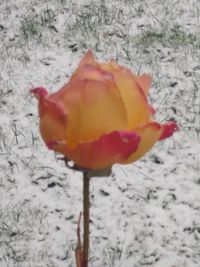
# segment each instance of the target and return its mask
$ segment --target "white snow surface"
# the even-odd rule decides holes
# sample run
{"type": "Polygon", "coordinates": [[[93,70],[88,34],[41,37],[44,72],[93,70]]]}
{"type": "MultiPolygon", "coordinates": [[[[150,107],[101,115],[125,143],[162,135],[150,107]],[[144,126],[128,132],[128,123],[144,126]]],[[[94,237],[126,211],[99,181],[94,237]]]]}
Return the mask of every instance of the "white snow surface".
{"type": "Polygon", "coordinates": [[[180,129],[173,137],[157,144],[140,160],[132,164],[112,166],[112,177],[95,178],[91,179],[90,267],[140,267],[144,266],[163,267],[200,267],[200,144],[199,140],[200,118],[200,5],[198,0],[129,0],[91,1],[33,0],[1,0],[0,7],[0,133],[0,267],[70,267],[75,266],[76,231],[79,214],[82,210],[82,178],[81,173],[70,170],[59,160],[59,156],[48,150],[41,139],[38,127],[39,120],[38,115],[37,102],[30,94],[30,89],[37,86],[43,86],[53,93],[67,82],[87,48],[92,48],[98,60],[103,61],[113,58],[120,64],[140,73],[148,72],[153,78],[149,100],[157,110],[156,119],[161,122],[172,119],[176,120],[180,129]]]}

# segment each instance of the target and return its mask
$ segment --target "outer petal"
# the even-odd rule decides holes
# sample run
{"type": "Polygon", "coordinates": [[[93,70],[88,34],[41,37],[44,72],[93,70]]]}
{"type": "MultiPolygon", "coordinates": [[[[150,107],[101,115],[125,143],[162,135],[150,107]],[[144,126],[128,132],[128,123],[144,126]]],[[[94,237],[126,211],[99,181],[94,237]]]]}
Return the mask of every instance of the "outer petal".
{"type": "MultiPolygon", "coordinates": [[[[113,86],[115,82],[114,79],[114,78],[111,72],[105,71],[100,68],[97,66],[89,65],[87,65],[80,70],[82,71],[78,71],[75,76],[72,77],[71,81],[77,79],[85,79],[99,81],[106,83],[112,83],[113,86]]],[[[118,91],[116,87],[116,92],[118,91]]]]}
{"type": "Polygon", "coordinates": [[[113,60],[111,62],[100,64],[97,65],[104,70],[111,72],[117,71],[127,72],[127,74],[130,74],[137,84],[143,91],[145,95],[147,95],[149,90],[152,79],[150,78],[152,77],[147,74],[142,74],[141,76],[133,74],[127,69],[119,65],[113,60]]]}
{"type": "Polygon", "coordinates": [[[134,75],[134,79],[135,79],[137,83],[143,91],[147,97],[148,92],[150,87],[151,81],[152,80],[150,76],[146,74],[144,74],[140,76],[134,75]]]}
{"type": "MultiPolygon", "coordinates": [[[[135,80],[138,85],[142,90],[147,97],[149,90],[152,79],[149,75],[145,74],[144,74],[140,76],[136,75],[133,75],[135,80]]],[[[149,111],[152,116],[155,114],[155,110],[149,103],[149,111]]]]}
{"type": "MultiPolygon", "coordinates": [[[[112,90],[118,97],[122,97],[121,96],[120,92],[117,87],[115,81],[114,76],[111,71],[105,70],[102,67],[103,64],[96,63],[93,55],[91,51],[92,50],[89,50],[86,55],[81,61],[78,68],[73,76],[71,77],[70,82],[78,80],[89,80],[101,82],[108,85],[112,87],[112,90]]],[[[119,68],[118,67],[115,62],[108,63],[110,64],[115,64],[117,68],[119,68]]],[[[121,99],[123,103],[123,99],[121,98],[121,99]]]]}
{"type": "Polygon", "coordinates": [[[112,62],[105,64],[101,64],[101,68],[104,70],[111,71],[114,77],[115,81],[116,84],[118,88],[126,108],[128,121],[128,129],[130,130],[138,126],[139,125],[145,124],[149,121],[150,117],[150,112],[149,105],[148,105],[146,97],[143,91],[137,83],[134,78],[134,75],[127,69],[118,65],[114,62],[112,62]]]}
{"type": "Polygon", "coordinates": [[[89,49],[82,59],[81,60],[78,67],[75,72],[72,76],[70,80],[71,81],[78,78],[80,73],[82,73],[82,71],[85,67],[90,66],[97,66],[98,64],[95,60],[95,58],[93,54],[92,50],[89,49]]]}
{"type": "Polygon", "coordinates": [[[123,72],[122,70],[120,71],[116,71],[114,72],[115,78],[116,83],[120,91],[122,97],[126,106],[128,117],[129,130],[130,129],[132,129],[140,125],[148,122],[150,118],[149,106],[147,102],[147,100],[143,92],[138,86],[137,84],[132,77],[131,73],[127,71],[123,72]]]}
{"type": "Polygon", "coordinates": [[[142,127],[136,128],[134,131],[141,137],[141,141],[138,148],[136,152],[131,155],[130,156],[128,159],[123,162],[125,164],[133,162],[139,159],[140,158],[149,151],[156,142],[157,141],[158,141],[162,133],[162,129],[160,125],[157,123],[155,122],[151,122],[142,127]]]}
{"type": "Polygon", "coordinates": [[[49,99],[49,97],[46,97],[46,98],[40,101],[39,104],[40,124],[40,130],[42,137],[46,143],[49,140],[62,140],[66,139],[67,119],[67,114],[65,110],[63,110],[61,106],[57,103],[49,99]]]}
{"type": "Polygon", "coordinates": [[[66,137],[67,119],[67,115],[66,110],[63,109],[59,104],[59,102],[55,102],[54,100],[50,98],[46,89],[42,87],[39,87],[32,89],[31,92],[37,98],[39,102],[39,106],[40,126],[40,131],[43,139],[46,143],[49,140],[64,140],[66,137]]]}
{"type": "Polygon", "coordinates": [[[39,101],[45,98],[48,94],[47,90],[45,88],[41,87],[38,87],[33,89],[32,88],[31,92],[39,101]]]}
{"type": "Polygon", "coordinates": [[[140,141],[140,137],[133,132],[119,132],[115,131],[108,134],[102,135],[98,140],[80,143],[78,145],[74,150],[70,150],[67,145],[61,142],[54,142],[50,141],[50,142],[51,148],[66,155],[70,159],[74,161],[78,166],[91,169],[103,169],[109,167],[115,163],[119,163],[125,160],[132,153],[136,150],[140,141]]]}
{"type": "Polygon", "coordinates": [[[121,97],[116,94],[116,90],[112,86],[102,82],[90,80],[76,80],[69,83],[56,93],[51,95],[52,100],[60,104],[64,109],[67,108],[68,116],[67,138],[68,144],[71,148],[75,148],[79,142],[87,141],[92,140],[96,140],[102,135],[109,132],[127,129],[127,122],[126,111],[121,97]]]}
{"type": "Polygon", "coordinates": [[[169,137],[178,129],[176,123],[172,122],[169,122],[163,125],[158,124],[160,123],[155,122],[151,122],[142,127],[137,128],[133,131],[135,132],[140,136],[141,140],[141,141],[136,152],[131,155],[128,159],[123,162],[125,164],[133,162],[137,160],[146,154],[152,147],[157,141],[162,140],[168,137],[169,137]]]}
{"type": "Polygon", "coordinates": [[[173,133],[178,130],[178,126],[177,126],[176,122],[172,121],[169,121],[167,122],[163,125],[162,126],[163,131],[161,136],[160,136],[159,140],[163,140],[171,136],[172,136],[173,133]]]}
{"type": "Polygon", "coordinates": [[[90,48],[81,60],[78,67],[83,67],[89,64],[91,65],[95,65],[97,64],[95,58],[91,49],[90,48]]]}

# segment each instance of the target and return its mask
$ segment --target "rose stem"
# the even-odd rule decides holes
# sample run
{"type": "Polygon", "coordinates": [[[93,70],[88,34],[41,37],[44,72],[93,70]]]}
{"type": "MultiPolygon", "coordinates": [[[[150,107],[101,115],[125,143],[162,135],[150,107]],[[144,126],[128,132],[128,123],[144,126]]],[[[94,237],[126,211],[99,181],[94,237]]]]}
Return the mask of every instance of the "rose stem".
{"type": "Polygon", "coordinates": [[[83,205],[84,217],[83,224],[84,229],[83,238],[83,267],[88,267],[88,263],[89,245],[89,204],[89,186],[90,178],[88,177],[88,173],[87,171],[83,173],[83,205]]]}

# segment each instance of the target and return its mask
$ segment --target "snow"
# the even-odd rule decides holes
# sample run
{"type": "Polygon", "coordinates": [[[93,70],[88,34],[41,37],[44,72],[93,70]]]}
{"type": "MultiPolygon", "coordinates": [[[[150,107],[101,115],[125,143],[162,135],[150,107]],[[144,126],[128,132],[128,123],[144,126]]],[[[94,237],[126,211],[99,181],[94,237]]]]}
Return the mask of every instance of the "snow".
{"type": "Polygon", "coordinates": [[[166,267],[200,267],[200,144],[199,140],[200,120],[200,73],[199,4],[197,0],[181,1],[135,0],[91,2],[82,0],[78,3],[73,1],[3,0],[0,4],[0,34],[1,38],[0,53],[1,70],[0,75],[0,267],[18,267],[75,266],[76,231],[79,214],[82,209],[82,180],[81,173],[67,169],[63,162],[52,152],[47,150],[41,139],[38,128],[38,119],[37,102],[29,93],[31,88],[38,86],[46,87],[52,93],[67,82],[84,53],[91,47],[100,61],[114,58],[121,64],[130,68],[135,72],[152,74],[153,81],[149,99],[157,111],[156,120],[165,121],[174,118],[178,123],[181,130],[171,138],[158,144],[143,158],[134,164],[113,166],[113,173],[111,177],[93,178],[91,182],[91,256],[90,267],[110,266],[122,267],[139,267],[143,266],[166,267]],[[79,14],[84,11],[94,15],[91,21],[89,15],[81,22],[79,14]]]}

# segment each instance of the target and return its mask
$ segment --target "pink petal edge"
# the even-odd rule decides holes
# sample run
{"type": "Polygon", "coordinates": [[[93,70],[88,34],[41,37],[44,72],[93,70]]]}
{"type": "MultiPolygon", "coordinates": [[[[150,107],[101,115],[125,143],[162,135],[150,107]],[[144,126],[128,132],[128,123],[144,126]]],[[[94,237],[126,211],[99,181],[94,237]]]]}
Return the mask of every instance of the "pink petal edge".
{"type": "Polygon", "coordinates": [[[173,135],[174,132],[178,131],[179,128],[178,127],[176,123],[177,122],[172,121],[168,121],[170,122],[166,122],[163,126],[162,124],[163,132],[160,138],[159,139],[160,141],[165,139],[173,135]]]}
{"type": "Polygon", "coordinates": [[[47,142],[46,143],[46,144],[49,150],[54,150],[55,146],[56,146],[60,143],[59,142],[55,140],[51,140],[47,142]]]}
{"type": "Polygon", "coordinates": [[[48,92],[45,88],[41,87],[37,87],[33,89],[31,89],[31,93],[39,100],[44,98],[48,93],[48,92]]]}
{"type": "Polygon", "coordinates": [[[126,159],[133,153],[137,150],[140,140],[140,136],[134,132],[121,131],[115,131],[110,133],[102,135],[98,140],[94,140],[81,143],[79,143],[75,149],[71,150],[67,148],[67,144],[63,141],[55,140],[49,140],[46,144],[50,150],[54,150],[59,152],[59,146],[61,145],[63,149],[61,154],[64,154],[70,159],[76,162],[77,165],[85,168],[92,169],[99,169],[111,166],[113,164],[122,162],[126,159]],[[62,152],[65,151],[65,153],[62,152]]]}

